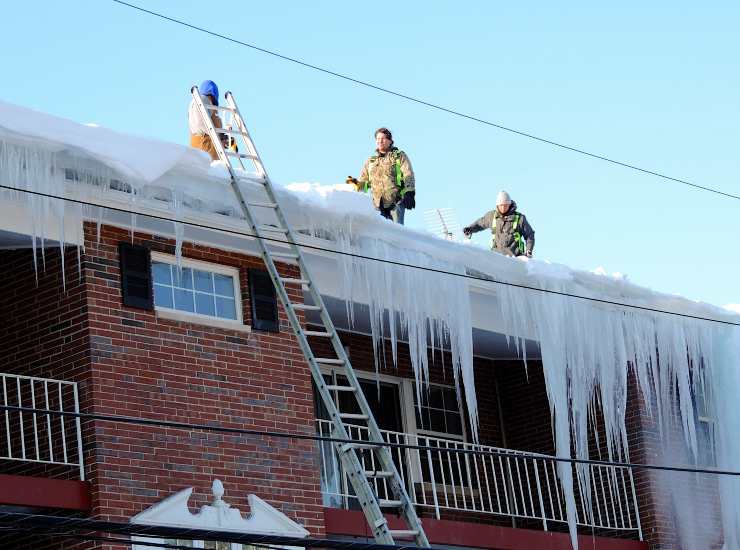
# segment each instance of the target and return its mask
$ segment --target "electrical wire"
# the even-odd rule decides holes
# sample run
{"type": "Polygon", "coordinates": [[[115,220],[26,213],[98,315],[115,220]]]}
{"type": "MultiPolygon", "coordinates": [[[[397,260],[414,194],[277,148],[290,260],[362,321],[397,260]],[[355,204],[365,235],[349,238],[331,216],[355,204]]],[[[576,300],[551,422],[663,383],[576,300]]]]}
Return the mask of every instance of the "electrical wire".
{"type": "Polygon", "coordinates": [[[123,535],[190,540],[205,540],[238,543],[260,546],[268,545],[283,546],[293,546],[307,548],[323,548],[331,550],[419,550],[415,544],[381,544],[373,542],[327,538],[318,538],[231,532],[205,529],[159,526],[117,522],[87,518],[75,518],[18,512],[0,512],[0,525],[8,525],[20,529],[49,532],[60,531],[65,535],[74,530],[92,531],[123,535]]]}
{"type": "Polygon", "coordinates": [[[118,4],[159,18],[254,50],[331,76],[421,105],[491,127],[572,152],[660,178],[666,180],[682,184],[693,188],[710,192],[729,198],[740,200],[740,196],[671,176],[652,170],[642,168],[636,165],[621,161],[548,139],[520,130],[490,121],[402,93],[340,73],[246,42],[207,29],[121,0],[111,0],[118,4]]]}
{"type": "MultiPolygon", "coordinates": [[[[47,534],[61,538],[67,538],[84,541],[105,542],[110,542],[130,546],[135,545],[150,548],[172,550],[193,550],[194,546],[187,546],[162,542],[153,542],[138,540],[127,539],[105,536],[75,534],[71,534],[53,531],[47,534]]],[[[249,546],[254,549],[273,550],[285,550],[285,548],[260,544],[250,544],[249,546]]],[[[229,542],[212,538],[210,538],[209,542],[229,542]]],[[[178,540],[189,540],[194,541],[200,539],[179,538],[178,540]]],[[[12,530],[19,530],[10,528],[12,530]]]]}
{"type": "MultiPolygon", "coordinates": [[[[735,322],[719,319],[642,306],[543,288],[473,275],[469,273],[459,273],[442,269],[423,266],[361,254],[302,243],[294,242],[295,246],[306,249],[321,251],[354,258],[384,263],[392,265],[485,282],[548,294],[555,295],[632,309],[681,317],[691,319],[712,322],[732,326],[740,326],[740,322],[735,322]]],[[[96,207],[118,212],[147,217],[158,220],[184,224],[189,226],[258,239],[263,241],[281,244],[291,244],[287,240],[271,237],[267,237],[248,232],[222,228],[190,221],[183,221],[172,217],[140,212],[52,194],[0,184],[0,188],[64,201],[77,204],[96,207]]]]}
{"type": "Polygon", "coordinates": [[[81,420],[98,420],[108,422],[152,426],[188,430],[199,430],[233,434],[315,441],[342,444],[360,444],[367,446],[424,451],[442,451],[456,454],[530,459],[536,461],[563,463],[676,472],[734,476],[740,476],[740,471],[722,470],[715,468],[701,468],[686,466],[676,466],[561,457],[523,451],[501,450],[491,448],[487,449],[465,449],[415,444],[345,439],[326,436],[228,427],[209,424],[200,424],[126,416],[64,411],[7,405],[0,405],[0,411],[14,412],[77,418],[81,420]]]}

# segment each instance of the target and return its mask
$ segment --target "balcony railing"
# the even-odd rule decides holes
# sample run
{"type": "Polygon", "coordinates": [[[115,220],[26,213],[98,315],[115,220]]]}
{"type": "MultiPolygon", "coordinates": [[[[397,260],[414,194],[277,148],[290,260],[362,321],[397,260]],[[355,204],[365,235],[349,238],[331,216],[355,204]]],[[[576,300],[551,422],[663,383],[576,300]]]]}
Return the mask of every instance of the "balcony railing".
{"type": "MultiPolygon", "coordinates": [[[[84,471],[80,419],[66,415],[34,413],[14,410],[5,410],[0,416],[0,460],[6,460],[23,462],[75,467],[79,469],[79,478],[84,481],[84,471]]],[[[75,382],[0,373],[2,402],[5,406],[79,413],[78,387],[75,382]]]]}
{"type": "MultiPolygon", "coordinates": [[[[391,447],[391,453],[410,497],[417,507],[433,510],[439,519],[444,511],[468,512],[539,521],[546,531],[550,522],[567,523],[565,499],[557,477],[556,464],[546,455],[499,448],[433,437],[382,430],[387,443],[424,447],[422,449],[391,447]],[[456,450],[475,451],[467,453],[452,452],[456,450]]],[[[632,531],[642,540],[634,483],[631,470],[625,467],[594,465],[579,466],[591,480],[590,496],[585,497],[578,484],[574,469],[578,524],[586,527],[618,531],[632,531]]],[[[323,442],[319,444],[322,490],[325,506],[351,508],[356,500],[331,443],[323,442]]],[[[384,478],[371,479],[379,498],[385,498],[390,495],[384,478]]],[[[352,439],[368,440],[367,427],[349,426],[352,439]]],[[[331,437],[331,421],[317,420],[318,434],[331,437]]],[[[374,470],[374,454],[364,450],[361,457],[366,470],[374,470]]]]}

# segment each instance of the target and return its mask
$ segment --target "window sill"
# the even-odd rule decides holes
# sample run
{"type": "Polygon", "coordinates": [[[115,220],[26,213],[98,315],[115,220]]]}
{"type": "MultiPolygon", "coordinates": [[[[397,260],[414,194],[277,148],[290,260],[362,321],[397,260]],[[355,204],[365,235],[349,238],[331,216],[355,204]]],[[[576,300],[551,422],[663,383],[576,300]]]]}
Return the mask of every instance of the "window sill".
{"type": "Polygon", "coordinates": [[[225,320],[214,318],[210,318],[173,310],[156,309],[156,317],[169,320],[208,326],[247,333],[251,333],[251,326],[243,324],[239,321],[225,320]]]}

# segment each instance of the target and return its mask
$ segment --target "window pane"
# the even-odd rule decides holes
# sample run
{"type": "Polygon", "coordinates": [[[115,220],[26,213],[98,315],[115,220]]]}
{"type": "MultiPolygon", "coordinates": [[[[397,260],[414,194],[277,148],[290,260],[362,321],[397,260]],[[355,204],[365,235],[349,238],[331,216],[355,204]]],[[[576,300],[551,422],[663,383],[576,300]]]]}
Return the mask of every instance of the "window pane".
{"type": "Polygon", "coordinates": [[[154,297],[155,305],[160,307],[173,308],[172,288],[168,286],[163,286],[155,283],[154,288],[154,297]]]}
{"type": "Polygon", "coordinates": [[[183,290],[175,288],[175,309],[183,311],[194,312],[193,294],[192,291],[183,290]]]}
{"type": "Polygon", "coordinates": [[[430,427],[428,428],[432,431],[444,433],[446,432],[445,425],[445,418],[443,412],[432,409],[429,411],[429,415],[430,427]]]}
{"type": "Polygon", "coordinates": [[[181,287],[183,288],[192,289],[192,270],[189,268],[184,268],[181,270],[174,266],[172,270],[174,276],[175,286],[181,287]]]}
{"type": "Polygon", "coordinates": [[[444,393],[444,408],[449,411],[457,411],[459,410],[456,390],[453,388],[445,388],[444,393]]]}
{"type": "Polygon", "coordinates": [[[194,275],[195,289],[201,291],[206,292],[213,293],[213,287],[212,274],[209,272],[198,270],[194,270],[194,275]]]}
{"type": "Polygon", "coordinates": [[[231,319],[237,319],[236,312],[235,303],[235,299],[216,297],[216,306],[217,316],[226,318],[231,319]]]}
{"type": "Polygon", "coordinates": [[[429,401],[428,406],[436,408],[443,408],[443,392],[442,388],[431,386],[429,389],[429,401]]]}
{"type": "Polygon", "coordinates": [[[153,262],[152,267],[153,279],[155,283],[159,283],[168,285],[172,284],[171,268],[170,264],[157,262],[153,262]]]}
{"type": "Polygon", "coordinates": [[[195,298],[196,312],[200,314],[214,316],[216,312],[215,311],[214,299],[212,294],[206,294],[195,292],[195,298]]]}
{"type": "Polygon", "coordinates": [[[233,277],[225,275],[214,273],[215,287],[215,293],[223,296],[234,297],[234,282],[233,277]]]}
{"type": "Polygon", "coordinates": [[[451,412],[447,412],[446,415],[447,430],[446,433],[462,435],[462,426],[460,416],[458,413],[451,412]]]}

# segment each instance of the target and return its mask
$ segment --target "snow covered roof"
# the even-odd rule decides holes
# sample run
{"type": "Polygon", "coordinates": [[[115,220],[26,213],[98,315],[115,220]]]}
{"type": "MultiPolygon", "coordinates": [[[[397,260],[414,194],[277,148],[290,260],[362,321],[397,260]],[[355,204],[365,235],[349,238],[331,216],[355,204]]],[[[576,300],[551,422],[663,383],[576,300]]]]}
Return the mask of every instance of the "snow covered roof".
{"type": "MultiPolygon", "coordinates": [[[[18,146],[45,153],[61,169],[49,190],[51,194],[81,198],[88,194],[98,204],[113,206],[129,203],[128,207],[142,212],[172,210],[184,221],[199,218],[201,223],[208,223],[218,216],[221,228],[236,227],[244,229],[237,203],[229,186],[226,170],[216,162],[211,163],[206,153],[186,146],[126,134],[94,125],[86,125],[0,101],[0,139],[3,145],[3,161],[0,165],[7,184],[22,188],[33,185],[13,177],[8,157],[11,147],[18,146]],[[121,191],[134,189],[137,196],[122,196],[121,191]]],[[[664,294],[633,284],[618,274],[610,276],[600,267],[592,272],[577,271],[560,264],[536,260],[528,262],[504,257],[473,245],[446,241],[429,234],[396,225],[378,216],[367,196],[353,192],[344,184],[291,183],[280,188],[281,202],[288,213],[294,228],[306,229],[350,223],[353,232],[375,235],[392,247],[415,250],[443,263],[466,266],[468,272],[520,284],[548,281],[557,286],[567,285],[577,294],[697,315],[729,319],[728,310],[672,295],[664,294]]],[[[471,282],[474,287],[488,287],[487,283],[471,282]]]]}

